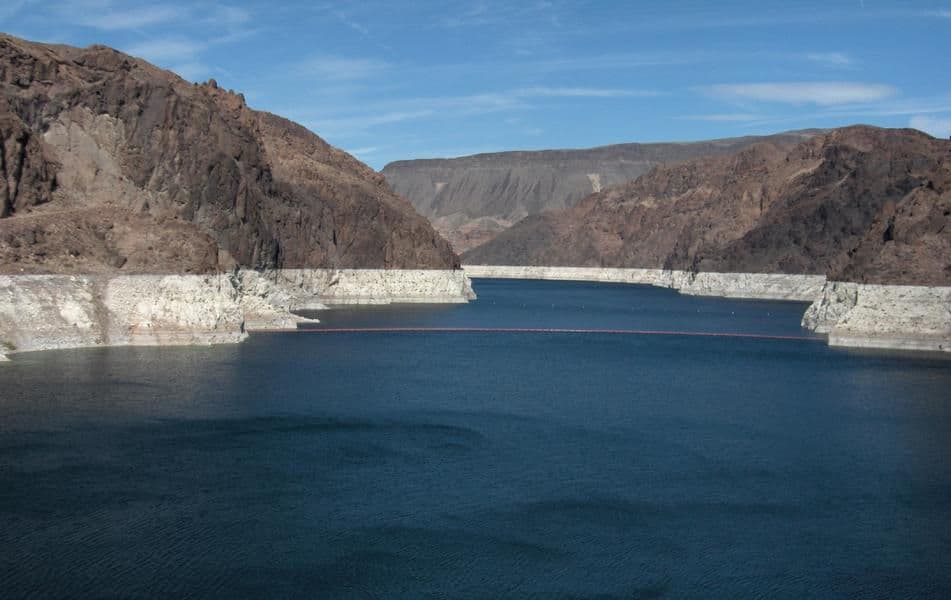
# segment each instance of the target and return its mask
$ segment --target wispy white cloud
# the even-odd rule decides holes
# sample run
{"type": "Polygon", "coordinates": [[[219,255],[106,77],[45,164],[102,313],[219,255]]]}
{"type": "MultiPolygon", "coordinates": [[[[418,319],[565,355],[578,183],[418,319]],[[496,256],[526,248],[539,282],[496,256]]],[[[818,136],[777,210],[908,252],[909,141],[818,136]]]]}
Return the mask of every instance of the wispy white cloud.
{"type": "Polygon", "coordinates": [[[72,0],[58,5],[53,9],[64,17],[68,17],[72,23],[105,31],[138,30],[179,22],[187,22],[208,25],[218,30],[225,29],[233,29],[251,21],[251,14],[244,8],[225,4],[211,3],[178,4],[160,3],[131,6],[129,2],[117,2],[113,0],[72,0]]]}
{"type": "Polygon", "coordinates": [[[719,114],[689,115],[679,118],[685,120],[715,122],[749,122],[758,121],[765,118],[761,115],[750,113],[717,113],[719,114]]]}
{"type": "Polygon", "coordinates": [[[672,69],[707,64],[719,68],[727,64],[758,64],[763,61],[774,62],[806,62],[827,68],[846,69],[856,67],[860,62],[845,52],[793,52],[763,51],[754,53],[722,50],[689,50],[606,53],[585,55],[577,53],[562,55],[550,47],[532,47],[523,52],[507,40],[503,45],[506,51],[504,59],[490,59],[466,62],[428,64],[424,67],[400,66],[402,70],[423,70],[431,74],[456,74],[462,72],[476,73],[486,76],[498,77],[500,73],[518,73],[524,76],[536,76],[540,74],[569,73],[577,72],[583,76],[595,72],[614,72],[660,68],[672,69]]]}
{"type": "Polygon", "coordinates": [[[838,116],[887,117],[925,115],[947,113],[951,108],[951,95],[947,93],[930,97],[906,98],[890,98],[883,101],[847,106],[836,106],[825,109],[822,114],[838,116]]]}
{"type": "Polygon", "coordinates": [[[228,25],[232,27],[247,24],[251,19],[251,14],[245,9],[240,7],[223,5],[212,5],[211,9],[205,19],[207,21],[211,21],[218,24],[228,25]]]}
{"type": "MultiPolygon", "coordinates": [[[[121,48],[130,54],[143,58],[164,68],[168,68],[188,80],[197,81],[207,78],[213,73],[227,73],[224,69],[206,64],[202,59],[202,54],[213,47],[231,44],[257,34],[258,30],[245,26],[250,19],[250,15],[245,9],[217,4],[200,4],[175,14],[192,25],[201,28],[204,34],[200,38],[196,35],[189,37],[178,35],[141,39],[121,48]]],[[[111,0],[84,0],[88,2],[100,2],[111,6],[111,0]]],[[[156,31],[168,30],[165,26],[156,31]]]]}
{"type": "Polygon", "coordinates": [[[141,42],[125,49],[130,54],[144,59],[174,72],[183,78],[190,81],[202,81],[216,73],[226,73],[223,69],[206,64],[201,58],[202,53],[210,47],[220,43],[227,43],[228,37],[223,38],[209,39],[203,42],[182,38],[170,39],[158,39],[141,42]]]}
{"type": "Polygon", "coordinates": [[[376,146],[370,146],[364,147],[345,150],[350,154],[359,157],[363,156],[367,156],[375,154],[379,152],[380,147],[376,146]]]}
{"type": "MultiPolygon", "coordinates": [[[[752,126],[788,127],[792,123],[801,123],[807,126],[816,126],[834,123],[838,126],[857,122],[881,123],[884,118],[893,127],[895,117],[918,118],[916,122],[924,126],[928,123],[939,124],[948,120],[946,116],[951,110],[951,95],[946,94],[927,98],[890,98],[881,101],[859,104],[818,107],[811,111],[793,111],[786,114],[765,115],[742,123],[743,127],[752,126]]],[[[930,131],[941,132],[940,127],[931,124],[930,131]]],[[[925,126],[923,130],[930,130],[925,126]]]]}
{"type": "MultiPolygon", "coordinates": [[[[633,89],[585,87],[527,87],[508,90],[456,96],[413,97],[388,100],[362,102],[358,105],[341,105],[303,110],[288,110],[289,116],[321,135],[339,138],[349,138],[351,143],[370,140],[366,135],[378,128],[413,121],[441,121],[467,118],[498,113],[512,113],[529,109],[534,105],[533,100],[542,101],[546,99],[575,99],[579,101],[594,101],[601,99],[646,97],[657,95],[654,91],[633,89]]],[[[535,136],[541,135],[545,131],[536,127],[524,127],[519,129],[524,135],[535,136]]],[[[516,123],[512,118],[507,117],[508,122],[516,123]]]]}
{"type": "Polygon", "coordinates": [[[336,18],[343,24],[364,36],[368,36],[370,32],[369,28],[357,21],[353,19],[348,15],[342,11],[336,10],[332,12],[336,18]]]}
{"type": "Polygon", "coordinates": [[[380,126],[424,119],[441,119],[467,117],[519,109],[527,107],[520,95],[513,93],[485,93],[468,95],[405,98],[363,103],[359,106],[341,107],[337,110],[289,110],[290,116],[321,135],[352,135],[365,132],[380,126]],[[327,115],[335,112],[337,116],[327,115]]]}
{"type": "Polygon", "coordinates": [[[301,123],[315,132],[323,136],[348,135],[365,131],[383,125],[388,125],[433,116],[435,111],[429,108],[415,111],[395,111],[367,114],[363,114],[320,119],[297,118],[301,123]]]}
{"type": "Polygon", "coordinates": [[[495,23],[497,18],[489,8],[486,2],[476,2],[471,5],[461,12],[444,17],[442,24],[447,27],[456,27],[485,25],[495,23]]]}
{"type": "Polygon", "coordinates": [[[526,63],[534,71],[566,71],[577,70],[584,71],[629,69],[633,68],[683,65],[714,60],[717,58],[710,53],[680,52],[646,52],[648,53],[606,54],[589,56],[553,58],[526,63]]]}
{"type": "Polygon", "coordinates": [[[374,76],[388,68],[388,64],[386,62],[370,58],[355,58],[335,56],[314,56],[298,64],[297,70],[302,73],[328,79],[341,80],[351,80],[362,79],[374,76]]]}
{"type": "Polygon", "coordinates": [[[11,19],[17,15],[32,2],[29,0],[6,0],[0,8],[0,23],[9,19],[11,19]]]}
{"type": "Polygon", "coordinates": [[[854,24],[858,22],[905,21],[926,18],[951,18],[951,9],[924,10],[901,7],[854,10],[858,7],[828,3],[821,8],[810,2],[787,2],[771,6],[767,4],[752,10],[732,11],[721,3],[699,3],[688,10],[671,9],[662,4],[638,3],[636,16],[599,25],[598,34],[643,31],[766,28],[779,28],[794,25],[823,24],[854,24]]]}
{"type": "Polygon", "coordinates": [[[137,29],[183,19],[188,13],[183,7],[172,6],[147,6],[132,8],[123,8],[119,9],[108,6],[99,11],[91,11],[92,14],[82,15],[76,22],[81,25],[103,30],[118,30],[137,29]]]}
{"type": "Polygon", "coordinates": [[[553,4],[548,1],[499,3],[493,4],[480,0],[475,2],[467,2],[457,11],[450,3],[445,3],[448,14],[437,19],[437,26],[453,28],[492,26],[503,24],[508,25],[526,22],[536,24],[542,19],[551,22],[557,23],[557,16],[552,15],[553,4]]]}
{"type": "Polygon", "coordinates": [[[935,137],[943,138],[947,138],[951,137],[951,117],[940,118],[936,117],[921,115],[916,115],[911,118],[909,122],[910,127],[923,131],[930,134],[935,137]]]}
{"type": "Polygon", "coordinates": [[[648,90],[626,89],[598,88],[574,87],[532,87],[516,90],[512,94],[517,97],[550,97],[583,98],[608,98],[631,97],[651,97],[661,95],[659,91],[648,90]]]}
{"type": "Polygon", "coordinates": [[[563,87],[528,87],[503,91],[454,96],[417,97],[364,103],[356,110],[352,107],[343,108],[338,117],[326,117],[327,111],[290,111],[292,116],[317,132],[329,135],[354,133],[368,130],[374,127],[413,120],[454,118],[528,109],[532,99],[559,98],[594,99],[655,96],[658,92],[646,90],[602,88],[563,87]]]}
{"type": "Polygon", "coordinates": [[[216,70],[216,69],[206,64],[198,62],[191,62],[187,63],[171,65],[170,69],[184,79],[189,81],[196,82],[207,80],[216,70]]]}
{"type": "MultiPolygon", "coordinates": [[[[322,20],[328,22],[335,21],[344,27],[354,32],[362,38],[361,44],[376,46],[391,55],[397,51],[383,40],[386,36],[380,35],[380,31],[387,29],[390,20],[388,12],[393,12],[396,19],[404,18],[411,10],[399,3],[381,4],[374,2],[308,2],[309,6],[304,11],[320,15],[322,20]]],[[[302,6],[296,6],[288,9],[300,16],[302,6]]],[[[339,31],[340,27],[333,27],[339,31]]]]}
{"type": "Polygon", "coordinates": [[[737,84],[722,84],[710,86],[705,89],[714,95],[735,100],[771,102],[794,104],[813,104],[823,106],[839,105],[878,101],[895,96],[898,91],[890,85],[855,82],[777,82],[771,83],[737,84]]]}
{"type": "Polygon", "coordinates": [[[823,66],[830,67],[841,68],[853,66],[855,61],[847,54],[840,52],[812,52],[805,55],[806,59],[812,62],[823,66]]]}
{"type": "Polygon", "coordinates": [[[187,60],[192,59],[206,48],[206,44],[184,39],[160,39],[146,41],[135,44],[127,49],[128,53],[143,58],[152,62],[161,62],[187,60]]]}

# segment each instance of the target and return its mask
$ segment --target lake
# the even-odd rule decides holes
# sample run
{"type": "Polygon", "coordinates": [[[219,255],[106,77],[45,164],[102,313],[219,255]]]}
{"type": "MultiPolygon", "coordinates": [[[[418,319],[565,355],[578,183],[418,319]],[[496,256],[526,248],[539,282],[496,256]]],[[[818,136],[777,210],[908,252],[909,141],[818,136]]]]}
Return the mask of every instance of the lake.
{"type": "Polygon", "coordinates": [[[0,594],[4,597],[149,597],[470,598],[951,597],[951,356],[833,349],[798,325],[806,304],[690,297],[651,287],[563,282],[475,280],[479,300],[468,305],[389,306],[321,312],[318,329],[390,328],[598,329],[765,335],[769,338],[603,333],[437,332],[307,332],[252,335],[243,345],[181,348],[101,348],[16,355],[0,368],[0,594]]]}

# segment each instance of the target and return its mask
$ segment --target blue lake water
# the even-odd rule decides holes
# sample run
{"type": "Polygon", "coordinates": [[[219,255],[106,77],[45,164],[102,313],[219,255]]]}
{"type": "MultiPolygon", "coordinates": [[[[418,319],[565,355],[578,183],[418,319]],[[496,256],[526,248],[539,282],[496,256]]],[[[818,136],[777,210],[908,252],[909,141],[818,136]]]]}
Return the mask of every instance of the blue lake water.
{"type": "MultiPolygon", "coordinates": [[[[113,348],[22,354],[0,368],[0,597],[145,597],[470,598],[951,597],[951,360],[943,356],[829,349],[822,341],[596,334],[436,333],[258,333],[241,345],[206,348],[113,348]]],[[[556,282],[476,280],[477,302],[461,306],[382,307],[321,313],[324,328],[397,327],[512,327],[673,330],[813,337],[798,326],[805,304],[696,298],[649,287],[556,282]]]]}

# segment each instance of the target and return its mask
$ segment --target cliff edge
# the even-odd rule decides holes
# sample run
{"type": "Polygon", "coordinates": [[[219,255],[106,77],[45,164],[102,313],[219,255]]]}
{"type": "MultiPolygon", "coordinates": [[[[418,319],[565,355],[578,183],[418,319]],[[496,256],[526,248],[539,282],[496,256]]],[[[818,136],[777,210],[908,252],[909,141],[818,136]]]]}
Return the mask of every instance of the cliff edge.
{"type": "Polygon", "coordinates": [[[103,46],[85,48],[40,44],[0,35],[0,273],[210,273],[237,265],[257,269],[292,268],[413,268],[452,269],[459,261],[447,242],[405,201],[390,189],[381,175],[297,124],[271,114],[250,109],[241,95],[219,88],[215,81],[195,85],[141,60],[103,46]]]}
{"type": "Polygon", "coordinates": [[[409,203],[391,190],[381,175],[292,121],[247,107],[242,95],[220,88],[214,80],[195,85],[144,61],[103,46],[84,48],[34,43],[0,33],[0,359],[9,352],[95,345],[220,343],[240,341],[251,328],[293,328],[300,319],[290,311],[319,305],[322,300],[365,302],[411,301],[464,302],[473,295],[451,247],[409,203]]]}

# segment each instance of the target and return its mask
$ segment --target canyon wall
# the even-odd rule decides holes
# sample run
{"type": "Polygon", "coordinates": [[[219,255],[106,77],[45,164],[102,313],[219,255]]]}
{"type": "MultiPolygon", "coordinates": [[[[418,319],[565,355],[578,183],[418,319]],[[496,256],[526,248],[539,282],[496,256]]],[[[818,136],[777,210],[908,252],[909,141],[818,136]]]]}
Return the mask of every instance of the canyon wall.
{"type": "Polygon", "coordinates": [[[29,42],[0,32],[0,353],[97,345],[227,343],[242,340],[248,330],[294,328],[302,319],[291,310],[324,307],[323,302],[462,302],[472,295],[452,248],[408,202],[393,192],[381,175],[298,124],[248,107],[242,94],[220,88],[214,80],[197,85],[135,57],[99,45],[83,48],[29,42]]]}
{"type": "Polygon", "coordinates": [[[529,265],[672,269],[698,272],[824,274],[831,280],[874,284],[948,286],[951,280],[951,143],[914,130],[853,126],[820,134],[790,148],[766,142],[750,146],[733,155],[699,159],[671,166],[658,167],[632,182],[591,195],[574,207],[526,218],[488,243],[462,255],[464,264],[529,265]]]}
{"type": "Polygon", "coordinates": [[[216,273],[237,266],[250,269],[329,268],[449,269],[460,262],[450,246],[410,204],[391,190],[382,176],[297,123],[248,107],[242,94],[220,88],[214,80],[195,85],[137,58],[103,46],[83,48],[36,43],[0,33],[0,274],[216,273]]]}
{"type": "Polygon", "coordinates": [[[780,145],[792,145],[810,137],[817,131],[809,130],[758,137],[752,136],[692,142],[631,143],[579,149],[498,152],[448,159],[428,159],[396,161],[386,165],[381,172],[397,193],[409,199],[415,208],[432,222],[437,230],[449,240],[457,252],[462,253],[490,240],[524,217],[573,206],[585,196],[635,179],[657,165],[674,163],[698,157],[731,154],[752,144],[768,140],[780,145]]]}

